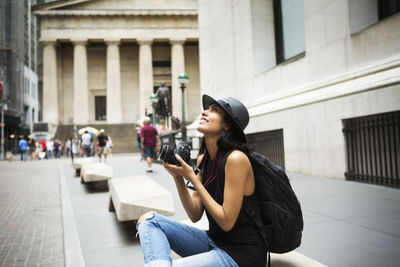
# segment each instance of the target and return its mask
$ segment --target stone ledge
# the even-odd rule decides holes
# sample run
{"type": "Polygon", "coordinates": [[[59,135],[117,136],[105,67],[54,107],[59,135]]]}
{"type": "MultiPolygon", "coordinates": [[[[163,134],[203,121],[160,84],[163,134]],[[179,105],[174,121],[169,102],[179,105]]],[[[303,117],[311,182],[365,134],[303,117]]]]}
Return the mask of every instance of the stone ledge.
{"type": "Polygon", "coordinates": [[[33,13],[40,16],[197,16],[198,14],[197,10],[139,10],[117,11],[95,10],[38,10],[33,13]]]}
{"type": "Polygon", "coordinates": [[[167,216],[171,216],[175,213],[172,194],[160,185],[144,174],[138,176],[134,176],[110,179],[109,189],[110,199],[110,204],[109,211],[115,211],[117,216],[118,221],[127,221],[136,220],[143,214],[149,211],[156,211],[156,212],[167,216]]]}
{"type": "MultiPolygon", "coordinates": [[[[271,253],[271,265],[275,267],[327,267],[327,266],[313,259],[294,251],[287,253],[283,254],[279,254],[271,253]]],[[[204,230],[208,230],[208,221],[206,216],[203,216],[197,223],[193,223],[190,219],[181,221],[179,222],[204,230]]],[[[172,253],[174,259],[180,258],[176,253],[172,253]]]]}

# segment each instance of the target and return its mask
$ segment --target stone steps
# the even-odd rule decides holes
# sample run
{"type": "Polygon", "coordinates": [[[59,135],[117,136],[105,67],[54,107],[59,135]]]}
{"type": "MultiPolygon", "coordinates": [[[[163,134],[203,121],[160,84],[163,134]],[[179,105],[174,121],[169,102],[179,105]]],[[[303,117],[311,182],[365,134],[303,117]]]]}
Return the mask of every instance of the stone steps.
{"type": "MultiPolygon", "coordinates": [[[[112,153],[134,153],[138,152],[137,147],[137,136],[134,123],[129,124],[107,124],[85,125],[76,125],[78,130],[79,129],[87,126],[91,126],[99,130],[104,129],[106,135],[111,136],[113,142],[113,146],[112,153]]],[[[73,137],[74,135],[73,130],[75,125],[70,124],[66,125],[58,125],[54,139],[60,139],[64,144],[68,137],[73,137]]]]}

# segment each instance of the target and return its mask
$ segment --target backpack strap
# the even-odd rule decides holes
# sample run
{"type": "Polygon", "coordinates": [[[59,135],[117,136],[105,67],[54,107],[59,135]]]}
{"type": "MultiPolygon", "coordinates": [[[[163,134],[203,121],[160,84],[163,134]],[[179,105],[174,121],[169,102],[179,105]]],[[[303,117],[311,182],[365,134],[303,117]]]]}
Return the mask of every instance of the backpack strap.
{"type": "Polygon", "coordinates": [[[227,159],[229,156],[234,150],[228,150],[230,151],[226,151],[223,155],[219,165],[220,165],[219,169],[218,170],[218,177],[220,177],[222,184],[224,187],[225,181],[225,179],[223,179],[225,176],[225,168],[227,160],[227,159]]]}
{"type": "Polygon", "coordinates": [[[254,224],[258,227],[260,235],[262,236],[265,246],[266,244],[267,251],[269,251],[268,238],[268,233],[270,230],[268,226],[264,225],[264,224],[259,216],[256,216],[256,211],[255,213],[254,208],[245,198],[244,201],[244,213],[251,219],[254,224]]]}

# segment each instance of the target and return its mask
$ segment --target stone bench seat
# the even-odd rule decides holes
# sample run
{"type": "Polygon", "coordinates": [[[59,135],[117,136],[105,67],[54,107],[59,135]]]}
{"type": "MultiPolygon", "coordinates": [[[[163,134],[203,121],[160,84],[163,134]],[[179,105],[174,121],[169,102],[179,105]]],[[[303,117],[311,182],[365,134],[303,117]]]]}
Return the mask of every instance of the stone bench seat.
{"type": "Polygon", "coordinates": [[[113,169],[108,165],[104,163],[86,163],[82,165],[81,170],[81,178],[83,183],[96,182],[108,180],[112,178],[113,176],[113,169]]]}
{"type": "Polygon", "coordinates": [[[146,175],[138,175],[140,176],[135,176],[116,178],[110,180],[109,187],[110,200],[109,209],[111,211],[115,211],[117,216],[118,221],[128,221],[137,220],[142,215],[147,212],[152,211],[168,216],[174,215],[174,207],[172,194],[146,175]]]}
{"type": "MultiPolygon", "coordinates": [[[[296,251],[292,251],[288,253],[280,254],[271,253],[271,266],[278,267],[327,267],[327,266],[296,251]]],[[[203,230],[208,230],[208,221],[206,216],[203,216],[198,222],[194,223],[189,219],[180,222],[203,230]]],[[[172,253],[172,258],[175,259],[179,258],[178,254],[172,253]]]]}
{"type": "Polygon", "coordinates": [[[80,171],[82,167],[83,164],[92,163],[96,162],[94,158],[95,157],[88,157],[86,158],[75,158],[72,164],[73,168],[75,169],[77,177],[78,176],[80,176],[80,171]]]}

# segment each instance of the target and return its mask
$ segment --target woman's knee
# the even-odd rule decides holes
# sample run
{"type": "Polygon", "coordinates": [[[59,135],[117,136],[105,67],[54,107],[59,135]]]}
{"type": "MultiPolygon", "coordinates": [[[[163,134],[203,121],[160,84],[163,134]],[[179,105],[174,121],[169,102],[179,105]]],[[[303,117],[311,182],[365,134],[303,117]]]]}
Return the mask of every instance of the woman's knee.
{"type": "Polygon", "coordinates": [[[140,216],[138,220],[138,223],[140,223],[145,220],[148,219],[152,218],[154,216],[154,212],[153,211],[149,211],[151,212],[148,212],[140,216]]]}

